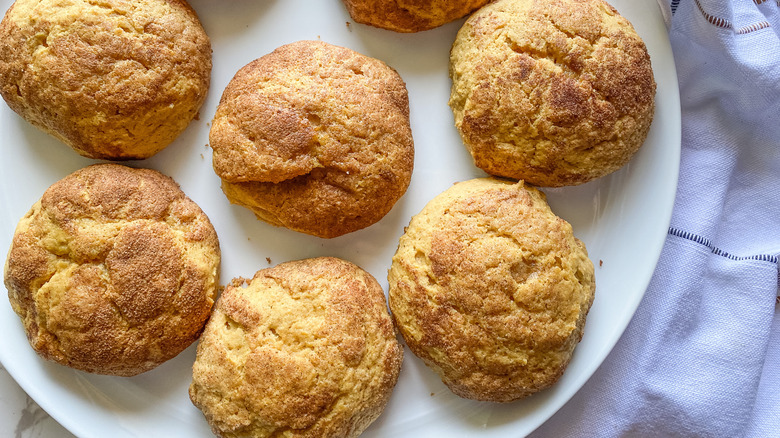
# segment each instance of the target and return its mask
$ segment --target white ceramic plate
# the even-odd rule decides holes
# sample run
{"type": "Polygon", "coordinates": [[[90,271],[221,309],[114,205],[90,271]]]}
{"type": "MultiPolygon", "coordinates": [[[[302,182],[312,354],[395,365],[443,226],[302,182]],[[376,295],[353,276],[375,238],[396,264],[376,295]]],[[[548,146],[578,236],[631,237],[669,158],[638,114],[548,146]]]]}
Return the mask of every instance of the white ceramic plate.
{"type": "MultiPolygon", "coordinates": [[[[453,125],[453,117],[447,105],[450,83],[447,73],[448,51],[462,20],[431,31],[407,36],[352,23],[340,0],[192,0],[213,45],[212,88],[200,115],[176,142],[150,160],[128,164],[156,169],[175,178],[185,192],[207,212],[218,232],[223,254],[222,283],[236,276],[251,276],[255,271],[280,262],[329,254],[349,260],[370,271],[387,289],[386,273],[403,228],[425,203],[457,181],[484,175],[474,167],[453,125]],[[248,210],[229,204],[211,167],[211,150],[207,147],[209,123],[224,87],[240,67],[284,44],[303,39],[321,39],[383,60],[400,72],[408,86],[416,153],[414,173],[409,190],[382,221],[364,230],[327,241],[258,222],[248,210]]],[[[564,377],[552,388],[522,401],[501,405],[468,401],[455,396],[407,349],[400,379],[385,413],[363,435],[367,437],[407,436],[490,437],[523,437],[546,420],[580,388],[612,349],[632,316],[650,280],[666,234],[676,188],[680,147],[679,97],[673,59],[662,18],[655,1],[613,0],[615,7],[634,24],[650,52],[658,86],[655,119],[646,143],[629,165],[614,174],[582,186],[547,191],[553,210],[573,224],[576,235],[585,242],[596,267],[597,291],[584,336],[564,377]]],[[[54,418],[79,437],[212,437],[202,414],[190,403],[187,394],[195,346],[158,368],[133,379],[90,375],[41,360],[27,344],[22,325],[5,298],[0,301],[0,360],[12,376],[54,418]]],[[[16,223],[51,183],[95,161],[80,157],[63,144],[34,128],[0,103],[0,206],[0,251],[6,254],[16,223]]],[[[12,1],[1,0],[3,12],[12,1]]]]}

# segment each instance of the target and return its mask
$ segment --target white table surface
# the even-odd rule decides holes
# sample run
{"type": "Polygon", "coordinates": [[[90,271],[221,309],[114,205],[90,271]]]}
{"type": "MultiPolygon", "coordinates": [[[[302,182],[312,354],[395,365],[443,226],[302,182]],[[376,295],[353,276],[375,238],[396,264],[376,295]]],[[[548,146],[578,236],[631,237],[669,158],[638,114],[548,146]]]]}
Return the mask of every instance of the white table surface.
{"type": "Polygon", "coordinates": [[[29,438],[76,438],[55,421],[24,392],[3,367],[0,364],[0,437],[29,438]]]}

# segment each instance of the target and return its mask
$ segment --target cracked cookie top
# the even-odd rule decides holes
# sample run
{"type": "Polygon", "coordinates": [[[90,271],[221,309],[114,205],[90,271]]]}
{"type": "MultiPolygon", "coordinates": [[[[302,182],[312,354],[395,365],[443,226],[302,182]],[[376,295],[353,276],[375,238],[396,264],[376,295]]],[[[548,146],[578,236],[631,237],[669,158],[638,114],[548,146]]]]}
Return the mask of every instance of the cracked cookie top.
{"type": "Polygon", "coordinates": [[[613,172],[628,162],[645,140],[653,117],[656,85],[646,47],[629,22],[604,0],[498,0],[482,8],[470,17],[459,31],[451,51],[450,72],[452,83],[450,103],[457,127],[477,166],[494,175],[523,180],[538,186],[559,186],[580,184],[613,172]]]}
{"type": "Polygon", "coordinates": [[[587,314],[593,301],[595,288],[594,269],[583,243],[574,237],[570,224],[552,213],[542,192],[523,184],[491,178],[483,178],[458,183],[435,198],[411,221],[400,241],[389,272],[389,300],[394,319],[409,348],[440,376],[445,384],[457,395],[476,400],[507,402],[530,395],[555,383],[563,373],[582,334],[587,314]]]}
{"type": "Polygon", "coordinates": [[[381,0],[343,0],[350,15],[356,22],[399,32],[417,32],[431,29],[461,18],[489,2],[489,0],[397,0],[393,1],[381,0]]]}
{"type": "Polygon", "coordinates": [[[354,264],[330,256],[284,263],[257,272],[251,280],[235,279],[225,289],[199,342],[190,391],[191,400],[204,414],[215,434],[221,437],[357,437],[382,412],[397,381],[403,354],[387,309],[384,292],[372,276],[354,264]]]}
{"type": "Polygon", "coordinates": [[[199,336],[217,295],[220,253],[216,232],[202,210],[182,192],[173,180],[153,170],[137,169],[111,164],[98,164],[77,171],[52,185],[18,224],[5,266],[5,282],[12,307],[22,320],[31,345],[42,357],[87,372],[124,376],[131,376],[151,369],[181,352],[199,336]]]}
{"type": "Polygon", "coordinates": [[[184,0],[77,0],[66,2],[51,0],[16,0],[0,24],[0,93],[11,108],[29,122],[69,145],[81,155],[92,158],[119,160],[148,158],[170,144],[196,116],[209,88],[211,65],[211,44],[195,13],[184,0]]]}
{"type": "Polygon", "coordinates": [[[363,228],[381,219],[405,192],[411,178],[414,150],[409,118],[409,103],[405,84],[398,74],[383,62],[344,48],[317,41],[301,41],[283,46],[241,68],[225,89],[216,112],[209,135],[215,171],[222,180],[223,191],[232,202],[250,208],[260,220],[316,236],[330,238],[363,228]]]}

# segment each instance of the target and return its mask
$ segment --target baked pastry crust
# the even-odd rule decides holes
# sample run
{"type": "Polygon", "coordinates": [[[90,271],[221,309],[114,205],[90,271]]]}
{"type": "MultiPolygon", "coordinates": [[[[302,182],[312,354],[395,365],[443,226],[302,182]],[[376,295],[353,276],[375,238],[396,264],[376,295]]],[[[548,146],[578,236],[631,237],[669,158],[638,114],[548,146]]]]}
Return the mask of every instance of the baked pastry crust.
{"type": "Polygon", "coordinates": [[[508,402],[530,395],[555,383],[563,373],[582,334],[595,289],[594,269],[583,243],[573,236],[571,226],[550,211],[543,193],[522,183],[486,178],[458,183],[432,200],[410,223],[401,239],[389,272],[389,302],[396,324],[410,349],[441,377],[444,383],[458,396],[485,401],[508,402]]]}
{"type": "Polygon", "coordinates": [[[348,49],[317,41],[299,41],[279,48],[241,68],[225,89],[212,124],[210,135],[214,170],[222,180],[222,189],[231,202],[249,208],[260,219],[275,225],[330,239],[368,226],[383,218],[407,189],[413,168],[414,150],[409,118],[409,104],[405,83],[395,71],[382,62],[348,49]]]}
{"type": "Polygon", "coordinates": [[[113,164],[98,164],[79,170],[52,185],[18,224],[5,266],[5,282],[12,307],[22,320],[30,344],[40,356],[67,366],[92,373],[132,376],[149,370],[180,353],[199,336],[209,315],[217,293],[220,252],[216,233],[203,211],[183,193],[172,179],[152,170],[130,168],[113,164]]]}
{"type": "Polygon", "coordinates": [[[390,30],[407,33],[423,31],[435,28],[465,16],[489,2],[491,0],[396,0],[392,1],[380,0],[343,0],[350,15],[356,22],[390,30]]]}
{"type": "Polygon", "coordinates": [[[7,12],[0,25],[0,92],[10,108],[31,123],[67,144],[85,157],[114,160],[141,159],[150,157],[171,143],[196,116],[210,88],[211,50],[210,42],[195,13],[185,0],[115,0],[99,2],[80,0],[65,3],[53,0],[17,0],[7,12]]]}
{"type": "Polygon", "coordinates": [[[627,163],[645,141],[653,118],[656,85],[646,47],[629,22],[604,0],[498,0],[484,7],[470,17],[459,31],[451,51],[450,70],[452,85],[450,102],[456,125],[477,166],[491,174],[525,181],[538,186],[559,186],[580,184],[613,172],[627,163]]]}
{"type": "Polygon", "coordinates": [[[257,272],[251,280],[237,279],[226,287],[199,342],[190,393],[193,403],[202,410],[216,435],[222,437],[356,437],[381,414],[397,381],[402,359],[402,350],[395,334],[382,289],[372,276],[352,263],[328,256],[284,263],[257,272]]]}

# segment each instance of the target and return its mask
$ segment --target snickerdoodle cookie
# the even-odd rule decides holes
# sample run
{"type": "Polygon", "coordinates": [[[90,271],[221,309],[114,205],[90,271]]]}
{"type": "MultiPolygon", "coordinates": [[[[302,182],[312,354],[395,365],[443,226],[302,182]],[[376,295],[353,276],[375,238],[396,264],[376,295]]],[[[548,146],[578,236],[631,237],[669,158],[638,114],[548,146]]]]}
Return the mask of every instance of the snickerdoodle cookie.
{"type": "Polygon", "coordinates": [[[402,359],[402,350],[395,334],[382,289],[370,274],[353,264],[336,258],[322,257],[284,263],[257,272],[251,280],[237,279],[225,288],[199,342],[190,393],[191,400],[204,414],[215,434],[221,437],[356,437],[381,414],[397,381],[402,359]]]}
{"type": "Polygon", "coordinates": [[[491,174],[525,181],[539,186],[559,186],[580,184],[613,172],[628,162],[644,142],[653,118],[656,86],[646,46],[628,21],[604,0],[497,0],[474,13],[460,29],[451,51],[450,70],[452,81],[450,104],[454,113],[456,125],[477,166],[491,174]]]}
{"type": "Polygon", "coordinates": [[[562,375],[583,332],[583,327],[594,296],[594,269],[582,242],[573,236],[571,226],[550,211],[543,193],[524,184],[489,178],[458,183],[432,200],[410,223],[400,242],[389,273],[389,292],[390,306],[397,325],[412,352],[439,374],[445,384],[457,395],[478,400],[506,402],[522,398],[552,385],[562,375]]]}
{"type": "Polygon", "coordinates": [[[489,2],[491,0],[398,0],[394,1],[378,0],[343,0],[351,16],[356,22],[399,32],[415,32],[427,30],[437,27],[463,17],[489,2]]]}
{"type": "Polygon", "coordinates": [[[84,157],[117,160],[148,158],[170,144],[188,125],[198,112],[209,88],[211,65],[211,49],[210,42],[195,13],[185,0],[125,0],[97,1],[16,0],[0,24],[0,93],[12,110],[34,125],[66,143],[84,157]]]}
{"type": "Polygon", "coordinates": [[[226,87],[215,115],[210,133],[214,170],[222,180],[223,191],[231,202],[250,208],[260,220],[324,238],[336,237],[368,226],[383,218],[407,189],[412,174],[414,150],[409,118],[409,104],[405,83],[394,70],[382,62],[347,49],[317,41],[301,41],[283,46],[243,67],[226,87]]]}
{"type": "Polygon", "coordinates": [[[22,320],[30,344],[40,356],[67,366],[93,373],[130,376],[149,370],[180,353],[200,335],[217,294],[220,252],[216,233],[203,211],[183,193],[172,179],[152,170],[130,168],[113,164],[101,164],[80,169],[52,185],[18,224],[5,266],[5,282],[12,307],[22,320]]]}

